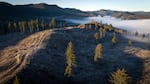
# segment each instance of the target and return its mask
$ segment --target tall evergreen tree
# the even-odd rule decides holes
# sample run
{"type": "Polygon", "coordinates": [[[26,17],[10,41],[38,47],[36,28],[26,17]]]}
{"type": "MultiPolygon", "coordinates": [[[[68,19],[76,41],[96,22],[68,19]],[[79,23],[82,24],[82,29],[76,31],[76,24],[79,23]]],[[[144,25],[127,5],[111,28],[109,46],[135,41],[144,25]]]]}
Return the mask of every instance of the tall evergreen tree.
{"type": "Polygon", "coordinates": [[[41,24],[42,29],[44,29],[45,28],[45,24],[44,19],[42,19],[41,24]]]}
{"type": "Polygon", "coordinates": [[[112,43],[114,46],[117,42],[117,38],[115,32],[112,38],[112,43]]]}
{"type": "Polygon", "coordinates": [[[111,84],[130,84],[131,82],[131,77],[129,76],[128,75],[124,69],[120,70],[119,68],[116,72],[112,73],[112,76],[109,81],[111,84]]]}
{"type": "Polygon", "coordinates": [[[12,28],[11,23],[11,22],[8,22],[8,32],[11,32],[11,26],[12,28]]]}
{"type": "Polygon", "coordinates": [[[35,23],[37,31],[39,31],[39,22],[38,18],[36,18],[35,23]]]}
{"type": "Polygon", "coordinates": [[[102,44],[98,44],[95,49],[94,62],[97,62],[99,58],[100,60],[102,57],[102,44]]]}
{"type": "Polygon", "coordinates": [[[104,38],[103,37],[103,28],[100,28],[99,32],[100,30],[100,39],[104,38]]]}
{"type": "Polygon", "coordinates": [[[67,67],[66,67],[64,75],[68,75],[66,76],[70,77],[72,76],[72,68],[76,66],[75,53],[73,45],[71,41],[70,41],[67,47],[66,52],[66,59],[67,67]]]}
{"type": "Polygon", "coordinates": [[[17,26],[16,22],[13,23],[14,29],[14,31],[17,31],[17,26]]]}
{"type": "Polygon", "coordinates": [[[50,29],[51,28],[54,28],[56,26],[56,22],[55,18],[52,18],[49,24],[50,29]]]}
{"type": "Polygon", "coordinates": [[[94,35],[95,39],[98,40],[99,36],[99,35],[97,31],[94,35]]]}

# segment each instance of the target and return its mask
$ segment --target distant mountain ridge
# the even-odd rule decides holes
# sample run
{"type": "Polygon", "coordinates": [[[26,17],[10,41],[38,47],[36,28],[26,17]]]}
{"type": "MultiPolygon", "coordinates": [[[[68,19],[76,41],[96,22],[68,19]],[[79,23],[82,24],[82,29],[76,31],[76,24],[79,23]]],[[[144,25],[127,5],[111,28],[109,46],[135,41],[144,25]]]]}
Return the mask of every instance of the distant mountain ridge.
{"type": "Polygon", "coordinates": [[[92,11],[94,14],[104,16],[110,16],[123,19],[146,19],[150,18],[150,12],[133,12],[123,11],[119,11],[109,10],[101,9],[103,10],[96,11],[92,11]]]}
{"type": "Polygon", "coordinates": [[[68,14],[64,12],[64,10],[56,5],[41,4],[36,4],[22,5],[12,5],[7,3],[1,2],[0,3],[0,12],[1,10],[0,16],[57,16],[62,15],[66,15],[68,14]]]}
{"type": "Polygon", "coordinates": [[[112,16],[117,18],[126,19],[145,19],[150,18],[150,12],[128,12],[120,11],[104,10],[104,9],[96,11],[82,11],[78,9],[72,8],[62,8],[56,5],[50,5],[43,3],[35,4],[19,5],[12,5],[8,3],[4,2],[0,2],[0,18],[5,17],[30,17],[28,16],[33,17],[37,17],[41,16],[46,17],[63,16],[67,17],[71,16],[69,17],[85,17],[101,15],[102,16],[109,16],[107,15],[112,16]]]}

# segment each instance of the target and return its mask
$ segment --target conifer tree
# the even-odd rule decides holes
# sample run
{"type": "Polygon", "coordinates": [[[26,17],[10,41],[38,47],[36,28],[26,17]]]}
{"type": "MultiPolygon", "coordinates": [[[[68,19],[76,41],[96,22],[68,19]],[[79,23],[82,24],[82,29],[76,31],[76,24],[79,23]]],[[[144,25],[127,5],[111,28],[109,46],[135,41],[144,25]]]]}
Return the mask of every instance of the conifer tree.
{"type": "Polygon", "coordinates": [[[45,28],[45,24],[44,19],[42,19],[41,24],[42,29],[44,29],[45,28]]]}
{"type": "Polygon", "coordinates": [[[39,30],[39,22],[38,18],[36,18],[35,23],[35,25],[38,32],[39,30]]]}
{"type": "Polygon", "coordinates": [[[11,30],[11,24],[12,23],[8,22],[8,27],[10,33],[11,30]]]}
{"type": "Polygon", "coordinates": [[[31,27],[30,32],[33,32],[34,28],[34,21],[32,20],[30,21],[31,27]]]}
{"type": "Polygon", "coordinates": [[[100,33],[100,39],[104,38],[103,37],[103,29],[101,27],[99,31],[100,33]]]}
{"type": "Polygon", "coordinates": [[[111,84],[127,84],[131,83],[131,77],[129,76],[128,75],[124,69],[120,70],[119,68],[116,72],[112,73],[112,76],[109,81],[111,84]]]}
{"type": "Polygon", "coordinates": [[[102,57],[102,44],[98,44],[95,49],[94,62],[97,62],[99,58],[100,60],[102,57]]]}
{"type": "Polygon", "coordinates": [[[21,33],[22,31],[22,22],[20,20],[18,23],[20,31],[21,33]]]}
{"type": "Polygon", "coordinates": [[[25,29],[26,21],[22,21],[22,24],[23,32],[25,32],[25,29]]]}
{"type": "Polygon", "coordinates": [[[14,29],[14,31],[17,31],[17,26],[16,22],[13,23],[14,29]]]}
{"type": "Polygon", "coordinates": [[[20,84],[19,78],[16,76],[14,82],[13,80],[13,84],[20,84]]]}
{"type": "Polygon", "coordinates": [[[114,46],[117,42],[117,38],[115,32],[112,38],[112,43],[114,46]]]}
{"type": "Polygon", "coordinates": [[[30,21],[28,21],[28,26],[31,33],[33,32],[34,28],[34,21],[32,20],[30,21]]]}
{"type": "Polygon", "coordinates": [[[24,21],[19,21],[18,24],[20,28],[21,33],[22,32],[25,32],[25,26],[26,22],[24,21]]]}
{"type": "Polygon", "coordinates": [[[51,28],[53,28],[57,25],[56,24],[55,18],[52,18],[49,24],[50,29],[51,28]]]}
{"type": "Polygon", "coordinates": [[[66,52],[66,59],[67,67],[66,67],[64,75],[68,75],[66,76],[70,77],[72,76],[72,68],[76,66],[75,53],[73,45],[71,41],[70,41],[67,47],[66,52]]]}
{"type": "Polygon", "coordinates": [[[99,36],[99,35],[97,31],[94,35],[95,39],[98,40],[99,36]]]}
{"type": "Polygon", "coordinates": [[[106,33],[106,28],[103,28],[103,37],[105,37],[106,33]]]}
{"type": "Polygon", "coordinates": [[[29,31],[31,32],[31,24],[29,20],[27,24],[28,24],[29,31]]]}

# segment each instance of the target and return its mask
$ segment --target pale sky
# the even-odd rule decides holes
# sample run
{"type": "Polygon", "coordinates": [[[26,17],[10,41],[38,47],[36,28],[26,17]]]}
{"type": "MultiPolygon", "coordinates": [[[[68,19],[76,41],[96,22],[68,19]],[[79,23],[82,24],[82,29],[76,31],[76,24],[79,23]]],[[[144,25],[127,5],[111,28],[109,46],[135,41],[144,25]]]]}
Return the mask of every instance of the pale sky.
{"type": "Polygon", "coordinates": [[[1,1],[7,2],[12,4],[14,5],[18,4],[16,5],[24,4],[39,3],[55,4],[61,7],[66,8],[74,8],[86,11],[90,11],[104,9],[116,10],[129,11],[149,11],[150,13],[150,0],[0,0],[1,1]]]}

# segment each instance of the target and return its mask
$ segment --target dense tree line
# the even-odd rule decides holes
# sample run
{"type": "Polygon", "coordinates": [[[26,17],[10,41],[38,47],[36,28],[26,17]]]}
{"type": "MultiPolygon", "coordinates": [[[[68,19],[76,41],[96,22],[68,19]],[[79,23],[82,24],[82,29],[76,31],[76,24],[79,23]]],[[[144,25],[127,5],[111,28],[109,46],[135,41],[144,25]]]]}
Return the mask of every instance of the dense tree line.
{"type": "Polygon", "coordinates": [[[37,18],[36,19],[26,20],[14,21],[10,21],[6,23],[0,24],[0,34],[5,34],[15,32],[32,32],[30,33],[37,31],[43,30],[46,29],[55,28],[57,26],[56,23],[56,19],[55,18],[51,18],[49,22],[49,24],[45,22],[45,20],[44,19],[40,20],[37,18]]]}

